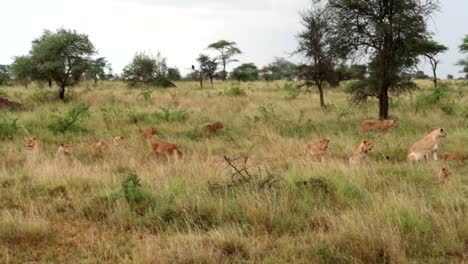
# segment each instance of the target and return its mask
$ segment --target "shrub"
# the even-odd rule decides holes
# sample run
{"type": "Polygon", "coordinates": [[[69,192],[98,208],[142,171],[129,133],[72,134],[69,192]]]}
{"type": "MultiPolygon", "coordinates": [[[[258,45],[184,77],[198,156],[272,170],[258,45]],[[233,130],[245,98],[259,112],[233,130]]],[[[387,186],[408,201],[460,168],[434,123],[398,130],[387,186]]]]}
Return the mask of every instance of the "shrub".
{"type": "Polygon", "coordinates": [[[450,96],[448,86],[445,84],[440,84],[436,87],[431,89],[429,93],[423,93],[417,96],[416,99],[415,106],[416,110],[420,110],[421,109],[439,104],[445,104],[449,103],[450,99],[450,96]]]}
{"type": "Polygon", "coordinates": [[[246,92],[238,86],[233,86],[233,87],[226,89],[225,88],[224,94],[228,96],[245,96],[246,94],[246,92]]]}
{"type": "Polygon", "coordinates": [[[89,105],[85,104],[78,104],[70,109],[65,115],[61,116],[55,116],[55,121],[48,126],[51,131],[55,133],[64,133],[68,131],[76,132],[79,131],[85,131],[78,123],[83,120],[84,117],[88,114],[89,110],[89,105]]]}
{"type": "Polygon", "coordinates": [[[173,122],[180,122],[185,121],[189,118],[189,114],[185,109],[177,108],[161,108],[160,111],[157,111],[153,113],[153,115],[156,119],[160,121],[173,122]]]}
{"type": "Polygon", "coordinates": [[[17,133],[19,129],[19,128],[17,124],[17,119],[10,119],[12,120],[4,119],[0,119],[0,141],[10,140],[14,139],[14,138],[17,133]]]}
{"type": "Polygon", "coordinates": [[[122,182],[120,190],[111,194],[110,198],[110,202],[114,203],[121,198],[124,198],[126,202],[130,207],[133,212],[138,214],[143,215],[151,209],[155,207],[154,198],[149,192],[144,191],[141,187],[140,178],[134,171],[128,175],[128,177],[122,182]]]}

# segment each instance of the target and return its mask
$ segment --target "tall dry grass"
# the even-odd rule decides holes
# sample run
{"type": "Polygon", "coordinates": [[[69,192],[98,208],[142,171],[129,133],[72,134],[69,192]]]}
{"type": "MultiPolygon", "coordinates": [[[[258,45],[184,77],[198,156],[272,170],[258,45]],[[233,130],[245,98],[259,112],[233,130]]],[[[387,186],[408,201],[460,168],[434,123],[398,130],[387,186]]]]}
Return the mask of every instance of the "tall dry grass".
{"type": "Polygon", "coordinates": [[[128,88],[121,83],[105,82],[97,86],[87,83],[72,89],[67,103],[55,102],[55,90],[37,87],[9,87],[0,89],[11,99],[23,102],[29,111],[14,113],[0,112],[0,251],[0,261],[4,263],[44,262],[59,263],[366,263],[459,263],[467,260],[468,244],[468,163],[442,161],[411,165],[403,161],[408,147],[433,127],[447,127],[448,137],[442,146],[442,151],[457,151],[467,154],[468,130],[468,84],[459,82],[450,83],[447,87],[449,97],[440,102],[416,106],[417,97],[430,93],[430,83],[420,82],[421,90],[412,95],[392,101],[391,115],[401,121],[401,125],[387,134],[359,134],[357,125],[361,119],[374,117],[377,110],[374,100],[365,109],[350,105],[342,87],[327,91],[328,108],[321,111],[316,94],[291,95],[291,88],[283,82],[269,83],[215,83],[215,88],[199,89],[196,83],[179,83],[176,89],[155,89],[149,98],[141,95],[141,90],[128,88]],[[254,182],[231,184],[231,170],[222,159],[224,155],[232,157],[249,156],[251,165],[260,167],[264,178],[267,171],[280,179],[270,188],[259,188],[254,182]],[[140,131],[155,126],[165,141],[177,143],[184,153],[183,159],[168,161],[148,156],[150,148],[137,137],[140,131]],[[69,141],[82,144],[98,140],[109,141],[114,134],[127,137],[124,144],[99,153],[83,148],[77,149],[70,158],[57,158],[55,154],[58,142],[69,141]],[[364,138],[370,139],[377,145],[368,165],[352,168],[346,164],[352,149],[364,138]],[[304,143],[326,137],[332,141],[327,161],[315,162],[303,156],[304,143]],[[90,107],[71,130],[56,132],[53,125],[75,106],[84,103],[90,107]],[[40,139],[39,154],[26,154],[22,138],[30,134],[40,139]],[[201,126],[218,120],[226,124],[223,132],[212,136],[202,132],[201,126]],[[453,172],[445,185],[439,185],[434,177],[443,166],[453,172]],[[231,187],[215,191],[209,187],[214,183],[231,187]],[[130,175],[136,175],[140,185],[128,180],[130,175]],[[309,186],[296,185],[300,181],[311,181],[309,186]]]}

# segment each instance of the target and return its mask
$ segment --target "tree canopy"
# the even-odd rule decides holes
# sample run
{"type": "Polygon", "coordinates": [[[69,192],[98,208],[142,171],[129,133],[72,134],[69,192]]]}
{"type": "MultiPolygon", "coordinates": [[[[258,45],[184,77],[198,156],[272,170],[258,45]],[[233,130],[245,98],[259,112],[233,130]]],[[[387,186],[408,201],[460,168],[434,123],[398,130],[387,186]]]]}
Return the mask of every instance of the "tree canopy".
{"type": "Polygon", "coordinates": [[[379,119],[389,119],[389,92],[397,93],[411,90],[414,86],[405,73],[409,71],[418,63],[418,58],[422,53],[417,43],[431,38],[427,26],[427,21],[430,16],[438,7],[438,0],[391,0],[354,1],[346,0],[329,0],[328,5],[332,14],[333,30],[338,45],[337,51],[356,56],[365,56],[369,57],[368,71],[369,77],[355,84],[350,91],[355,99],[365,100],[370,96],[377,97],[379,101],[379,119]]]}
{"type": "Polygon", "coordinates": [[[82,74],[89,68],[92,58],[90,57],[96,53],[93,45],[86,34],[81,34],[73,30],[59,29],[55,32],[45,31],[41,37],[33,41],[33,45],[30,53],[34,70],[37,74],[35,77],[42,80],[54,80],[59,87],[59,99],[65,100],[65,88],[76,84],[80,81],[82,74]]]}
{"type": "Polygon", "coordinates": [[[222,75],[222,79],[226,81],[227,73],[226,68],[228,64],[233,62],[237,62],[239,60],[234,59],[234,55],[235,56],[242,53],[240,49],[237,47],[237,43],[232,41],[222,40],[220,40],[216,42],[209,45],[208,48],[211,49],[218,51],[220,54],[218,58],[223,66],[222,75]]]}
{"type": "Polygon", "coordinates": [[[233,70],[231,74],[231,78],[236,80],[245,82],[250,81],[254,81],[258,80],[259,77],[259,73],[258,69],[256,65],[252,63],[246,63],[237,67],[233,70]]]}
{"type": "Polygon", "coordinates": [[[168,66],[167,68],[166,58],[162,57],[159,52],[156,57],[142,52],[136,54],[130,63],[124,68],[123,73],[123,78],[130,86],[149,85],[165,87],[176,87],[173,83],[169,81],[167,76],[168,72],[168,66]]]}

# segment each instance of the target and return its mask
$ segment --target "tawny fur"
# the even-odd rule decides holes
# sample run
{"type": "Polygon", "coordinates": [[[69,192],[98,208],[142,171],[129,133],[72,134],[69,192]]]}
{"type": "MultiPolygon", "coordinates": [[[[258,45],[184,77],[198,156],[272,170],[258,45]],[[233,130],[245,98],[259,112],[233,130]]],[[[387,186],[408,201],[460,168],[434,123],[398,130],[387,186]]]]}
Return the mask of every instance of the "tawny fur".
{"type": "Polygon", "coordinates": [[[468,161],[468,155],[464,155],[459,153],[450,152],[446,152],[440,157],[444,160],[462,161],[468,161]]]}
{"type": "Polygon", "coordinates": [[[74,147],[73,143],[69,142],[63,142],[59,144],[56,154],[58,156],[70,156],[74,147]]]}
{"type": "Polygon", "coordinates": [[[172,156],[181,158],[183,154],[182,153],[177,145],[172,143],[165,142],[157,140],[151,143],[152,153],[157,155],[172,156]]]}
{"type": "Polygon", "coordinates": [[[450,173],[447,168],[442,168],[437,177],[437,180],[439,184],[443,184],[447,181],[450,174],[450,173]]]}
{"type": "Polygon", "coordinates": [[[26,150],[29,153],[36,153],[38,150],[38,141],[36,137],[24,137],[25,144],[26,150]]]}
{"type": "Polygon", "coordinates": [[[390,128],[399,126],[400,122],[396,120],[362,120],[360,124],[360,131],[361,133],[370,132],[372,131],[386,133],[390,128]]]}
{"type": "Polygon", "coordinates": [[[124,142],[125,138],[122,136],[115,136],[112,138],[112,142],[114,146],[118,146],[122,144],[124,142]]]}
{"type": "Polygon", "coordinates": [[[149,140],[158,135],[159,135],[159,133],[157,129],[153,127],[146,129],[140,136],[141,139],[147,141],[145,140],[149,140]]]}
{"type": "Polygon", "coordinates": [[[374,147],[373,143],[367,140],[364,140],[359,144],[353,152],[352,156],[349,159],[349,164],[352,165],[356,165],[361,163],[367,159],[368,158],[368,154],[372,151],[374,147]]]}
{"type": "Polygon", "coordinates": [[[330,140],[328,139],[323,139],[317,142],[310,142],[305,145],[305,153],[306,155],[318,160],[322,160],[326,155],[328,151],[330,140]]]}
{"type": "Polygon", "coordinates": [[[224,127],[223,123],[219,122],[214,122],[214,123],[206,125],[203,128],[203,130],[209,133],[216,133],[224,128],[224,127]]]}
{"type": "Polygon", "coordinates": [[[407,159],[408,161],[412,162],[424,160],[431,160],[429,159],[438,160],[438,151],[441,140],[447,136],[445,128],[435,128],[431,132],[427,134],[421,139],[411,146],[408,152],[407,159]]]}

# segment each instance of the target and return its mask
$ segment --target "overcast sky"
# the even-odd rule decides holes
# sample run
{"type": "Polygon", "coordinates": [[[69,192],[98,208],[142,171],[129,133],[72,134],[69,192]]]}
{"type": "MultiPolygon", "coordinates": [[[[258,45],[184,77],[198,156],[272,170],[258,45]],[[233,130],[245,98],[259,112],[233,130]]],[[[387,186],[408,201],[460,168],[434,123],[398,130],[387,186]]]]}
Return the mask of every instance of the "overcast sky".
{"type": "MultiPolygon", "coordinates": [[[[301,28],[298,14],[309,6],[310,0],[78,0],[0,0],[0,9],[2,13],[0,17],[0,64],[10,64],[13,56],[26,54],[29,50],[33,39],[41,35],[44,29],[54,30],[60,27],[77,30],[82,33],[87,33],[97,48],[101,56],[107,57],[116,72],[120,72],[138,50],[156,54],[159,50],[163,56],[168,58],[168,65],[177,67],[185,74],[200,52],[206,53],[207,45],[219,39],[235,40],[244,54],[238,58],[243,62],[253,62],[260,66],[267,64],[275,57],[287,57],[296,47],[295,35],[301,28]]],[[[468,20],[465,15],[468,8],[468,0],[442,0],[441,9],[430,22],[430,26],[435,34],[435,39],[448,46],[450,50],[441,57],[439,76],[444,77],[449,73],[460,77],[460,68],[454,65],[462,55],[457,51],[464,35],[468,33],[468,20]]],[[[429,73],[427,66],[423,64],[421,68],[429,73]]]]}

